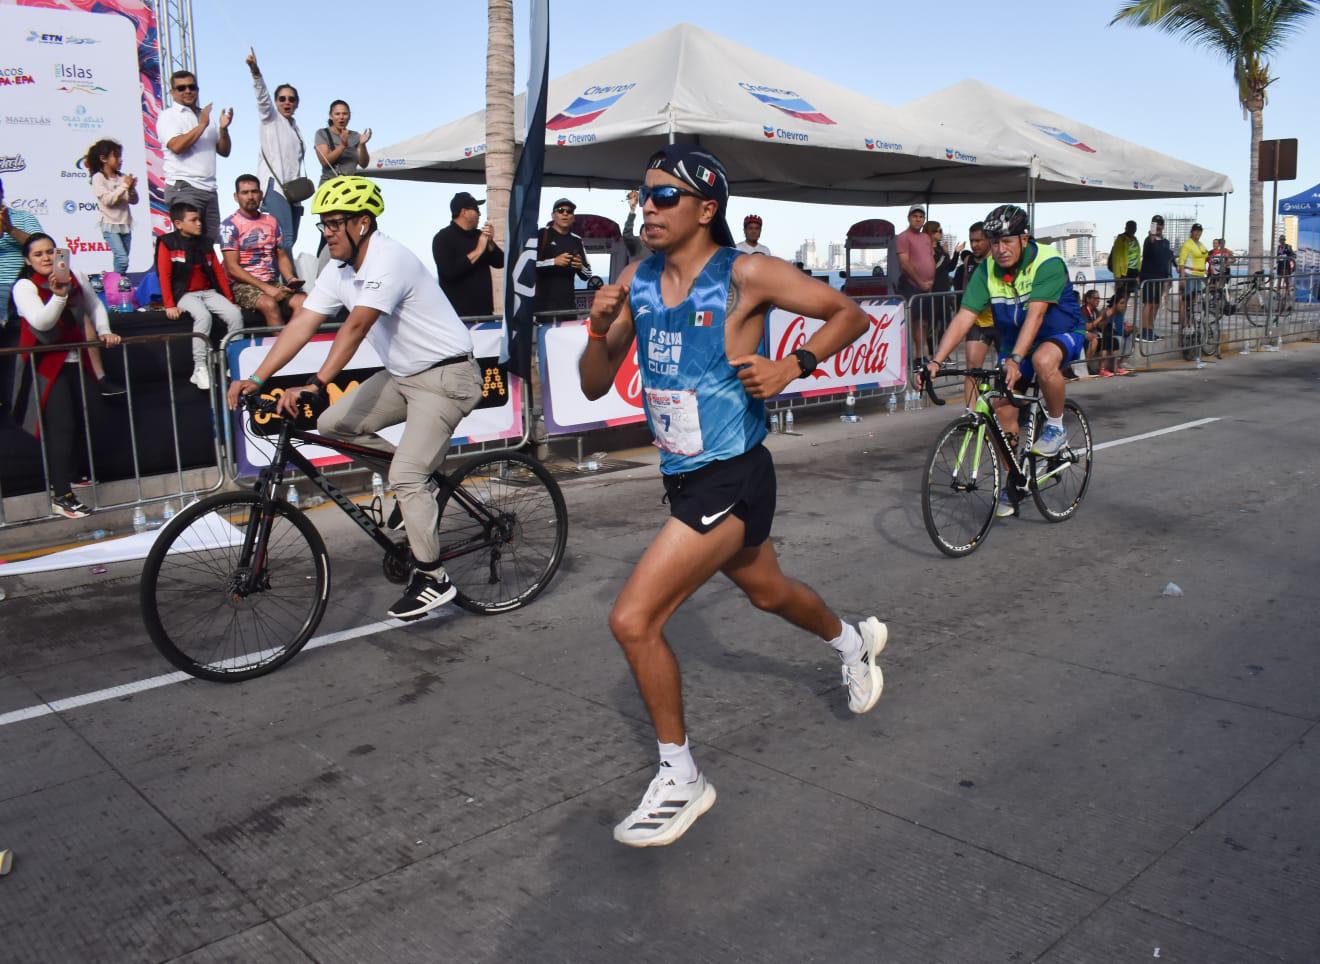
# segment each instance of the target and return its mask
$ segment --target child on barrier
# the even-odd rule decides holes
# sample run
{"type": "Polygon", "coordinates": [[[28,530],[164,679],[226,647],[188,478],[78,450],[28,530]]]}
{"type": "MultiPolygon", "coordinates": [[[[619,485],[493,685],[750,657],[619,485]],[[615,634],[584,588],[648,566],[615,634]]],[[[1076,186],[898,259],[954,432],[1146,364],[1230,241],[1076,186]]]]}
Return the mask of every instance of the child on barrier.
{"type": "MultiPolygon", "coordinates": [[[[14,377],[13,415],[23,429],[40,441],[45,452],[53,511],[68,518],[84,518],[91,510],[73,493],[74,484],[91,484],[84,465],[89,446],[82,441],[101,414],[100,395],[92,380],[92,366],[87,347],[35,352],[18,355],[19,368],[14,377]]],[[[32,348],[99,340],[106,348],[119,344],[121,338],[110,330],[108,313],[83,274],[71,271],[66,261],[57,256],[54,240],[44,233],[31,233],[21,248],[25,263],[13,287],[12,297],[19,324],[19,347],[32,348]]]]}
{"type": "Polygon", "coordinates": [[[130,205],[139,203],[136,175],[121,173],[122,145],[111,139],[103,138],[91,145],[84,161],[98,208],[98,223],[105,241],[112,253],[113,270],[123,277],[129,271],[129,255],[131,244],[132,218],[130,205]]]}
{"type": "Polygon", "coordinates": [[[234,302],[229,280],[209,241],[203,238],[203,225],[200,210],[192,204],[180,201],[170,207],[170,216],[175,230],[160,237],[157,242],[156,259],[163,304],[168,317],[173,320],[185,312],[192,318],[192,330],[204,338],[194,338],[192,351],[194,366],[190,380],[199,390],[210,391],[211,383],[207,361],[213,317],[218,315],[231,333],[243,327],[242,312],[234,302]]]}

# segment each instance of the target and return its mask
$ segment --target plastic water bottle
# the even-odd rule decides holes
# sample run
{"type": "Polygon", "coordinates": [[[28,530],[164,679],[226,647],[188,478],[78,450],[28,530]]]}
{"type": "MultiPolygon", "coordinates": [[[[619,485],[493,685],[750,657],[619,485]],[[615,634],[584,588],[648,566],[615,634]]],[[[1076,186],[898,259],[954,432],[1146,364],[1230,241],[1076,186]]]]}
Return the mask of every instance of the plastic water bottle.
{"type": "Polygon", "coordinates": [[[887,414],[892,415],[897,410],[896,393],[891,393],[888,397],[886,407],[887,414]]]}
{"type": "Polygon", "coordinates": [[[165,503],[162,514],[162,524],[168,524],[174,517],[176,513],[172,500],[165,503]]]}
{"type": "Polygon", "coordinates": [[[149,527],[146,515],[141,505],[135,507],[132,518],[133,529],[137,533],[141,533],[147,531],[149,527]]]}
{"type": "Polygon", "coordinates": [[[784,412],[784,431],[792,433],[794,429],[795,419],[792,409],[790,408],[784,412]]]}
{"type": "Polygon", "coordinates": [[[91,538],[94,540],[99,541],[104,539],[110,535],[110,531],[102,528],[95,530],[91,533],[91,538]]]}
{"type": "Polygon", "coordinates": [[[286,500],[292,507],[297,508],[299,505],[299,495],[295,484],[290,483],[286,493],[286,500]]]}
{"type": "Polygon", "coordinates": [[[844,412],[840,415],[840,420],[847,423],[855,423],[860,421],[860,417],[856,414],[856,396],[850,389],[845,399],[845,407],[844,412]]]}
{"type": "Polygon", "coordinates": [[[372,498],[381,500],[382,506],[385,495],[384,486],[382,476],[378,473],[373,473],[371,480],[372,498]]]}

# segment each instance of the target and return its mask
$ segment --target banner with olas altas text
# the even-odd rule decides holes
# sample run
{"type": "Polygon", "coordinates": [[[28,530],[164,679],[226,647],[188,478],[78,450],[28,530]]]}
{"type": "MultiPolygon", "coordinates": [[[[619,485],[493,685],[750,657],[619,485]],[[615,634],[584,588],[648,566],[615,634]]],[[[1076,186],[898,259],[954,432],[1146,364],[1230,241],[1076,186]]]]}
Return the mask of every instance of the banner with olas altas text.
{"type": "Polygon", "coordinates": [[[133,225],[130,269],[147,270],[152,256],[153,226],[163,215],[162,161],[155,120],[161,106],[157,25],[153,4],[141,0],[0,0],[0,155],[0,174],[5,184],[6,204],[32,213],[59,246],[70,248],[72,267],[88,274],[111,270],[111,254],[99,228],[97,206],[84,160],[90,146],[102,137],[118,141],[123,147],[122,171],[137,175],[139,203],[132,206],[133,225]]]}
{"type": "MultiPolygon", "coordinates": [[[[541,326],[537,334],[543,392],[543,406],[547,432],[556,436],[639,422],[645,419],[636,344],[623,362],[608,393],[595,401],[587,399],[580,387],[578,361],[586,345],[586,322],[573,321],[541,326]]],[[[908,364],[906,326],[901,299],[870,299],[859,303],[871,322],[863,335],[826,360],[809,376],[792,381],[776,399],[816,399],[860,389],[893,389],[905,385],[908,364]]],[[[778,361],[802,346],[825,322],[775,308],[768,313],[767,323],[770,357],[778,361]]]]}
{"type": "MultiPolygon", "coordinates": [[[[471,327],[475,357],[483,375],[482,401],[456,428],[451,447],[502,439],[514,439],[522,437],[523,380],[509,374],[498,360],[502,339],[502,325],[495,321],[471,327]]],[[[231,413],[236,462],[240,478],[253,475],[269,463],[275,442],[264,437],[279,434],[279,415],[254,415],[251,427],[243,424],[246,414],[231,413]]],[[[316,432],[316,417],[328,406],[351,392],[382,367],[379,357],[364,340],[339,376],[327,387],[328,400],[302,406],[296,427],[316,432]]],[[[287,388],[305,386],[322,365],[333,342],[333,333],[314,336],[283,369],[264,384],[261,394],[275,398],[287,388]]],[[[246,378],[256,371],[276,339],[272,337],[237,338],[227,345],[226,356],[231,381],[246,378]]],[[[346,456],[326,447],[308,444],[299,446],[299,451],[316,465],[332,465],[350,461],[346,456]]],[[[379,435],[395,445],[403,435],[404,423],[383,429],[379,435]]]]}

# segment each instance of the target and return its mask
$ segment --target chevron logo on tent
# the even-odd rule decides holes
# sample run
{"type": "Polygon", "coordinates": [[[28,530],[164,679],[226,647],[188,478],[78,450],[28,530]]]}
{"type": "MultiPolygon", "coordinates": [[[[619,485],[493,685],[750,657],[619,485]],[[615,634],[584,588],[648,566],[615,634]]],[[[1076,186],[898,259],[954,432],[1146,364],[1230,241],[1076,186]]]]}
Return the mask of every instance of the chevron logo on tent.
{"type": "Polygon", "coordinates": [[[546,128],[550,130],[563,130],[583,126],[592,122],[598,118],[634,87],[635,83],[589,87],[567,107],[546,122],[546,128]]]}
{"type": "Polygon", "coordinates": [[[775,135],[775,129],[773,126],[763,125],[763,134],[768,139],[773,139],[775,135]]]}
{"type": "Polygon", "coordinates": [[[1028,122],[1032,126],[1043,133],[1067,145],[1087,153],[1096,153],[1095,149],[1062,130],[1051,126],[1028,122]]]}
{"type": "Polygon", "coordinates": [[[761,102],[797,119],[819,124],[834,125],[835,121],[819,111],[811,104],[794,91],[739,81],[739,86],[761,102]]]}

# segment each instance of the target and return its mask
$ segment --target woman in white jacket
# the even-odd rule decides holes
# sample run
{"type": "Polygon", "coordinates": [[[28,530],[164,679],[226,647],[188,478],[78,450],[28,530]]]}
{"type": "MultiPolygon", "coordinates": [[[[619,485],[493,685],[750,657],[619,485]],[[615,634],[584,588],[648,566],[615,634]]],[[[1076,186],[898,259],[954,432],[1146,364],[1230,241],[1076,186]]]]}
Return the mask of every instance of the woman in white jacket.
{"type": "Polygon", "coordinates": [[[259,133],[260,151],[257,174],[263,186],[262,210],[274,216],[279,223],[283,239],[282,245],[291,257],[304,210],[301,203],[291,203],[283,194],[283,185],[301,176],[305,151],[304,141],[294,116],[299,103],[298,91],[291,84],[280,84],[271,97],[259,68],[255,52],[251,50],[245,60],[252,74],[260,124],[259,133]]]}
{"type": "MultiPolygon", "coordinates": [[[[13,412],[24,429],[42,442],[46,458],[53,511],[70,518],[81,518],[91,512],[73,493],[74,478],[85,479],[87,416],[95,420],[101,411],[100,394],[92,380],[91,360],[87,348],[77,347],[64,351],[30,352],[18,355],[19,370],[14,380],[13,412]]],[[[83,273],[58,271],[54,240],[44,233],[32,233],[23,246],[25,265],[13,287],[12,296],[19,323],[19,348],[64,344],[79,345],[88,341],[91,331],[104,347],[119,345],[121,338],[110,330],[108,313],[83,273]]]]}

